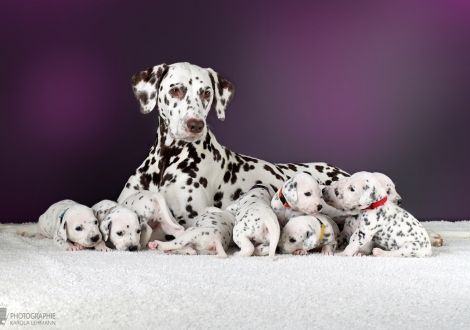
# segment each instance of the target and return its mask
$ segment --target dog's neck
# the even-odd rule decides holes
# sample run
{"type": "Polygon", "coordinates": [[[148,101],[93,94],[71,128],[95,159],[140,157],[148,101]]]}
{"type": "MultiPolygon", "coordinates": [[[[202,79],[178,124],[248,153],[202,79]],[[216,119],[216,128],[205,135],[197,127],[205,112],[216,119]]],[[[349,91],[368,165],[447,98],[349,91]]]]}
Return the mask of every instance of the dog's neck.
{"type": "Polygon", "coordinates": [[[203,139],[192,142],[188,142],[181,140],[177,140],[173,137],[171,135],[163,117],[159,115],[159,127],[158,127],[155,141],[150,151],[156,161],[150,160],[149,166],[155,163],[158,164],[157,168],[154,167],[156,173],[160,175],[160,183],[162,183],[163,178],[160,174],[165,172],[168,167],[179,160],[179,156],[183,151],[187,151],[190,155],[195,152],[199,155],[203,152],[204,149],[215,150],[221,150],[221,147],[214,136],[211,131],[207,127],[207,134],[203,139]]]}

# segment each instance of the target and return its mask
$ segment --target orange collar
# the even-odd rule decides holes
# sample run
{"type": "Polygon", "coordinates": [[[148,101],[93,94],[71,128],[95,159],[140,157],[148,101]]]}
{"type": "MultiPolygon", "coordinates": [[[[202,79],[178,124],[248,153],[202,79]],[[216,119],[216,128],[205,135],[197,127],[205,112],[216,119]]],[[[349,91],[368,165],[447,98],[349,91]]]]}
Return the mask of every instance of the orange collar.
{"type": "Polygon", "coordinates": [[[282,191],[282,186],[279,192],[278,196],[285,207],[290,207],[290,206],[285,197],[283,196],[282,191]]]}

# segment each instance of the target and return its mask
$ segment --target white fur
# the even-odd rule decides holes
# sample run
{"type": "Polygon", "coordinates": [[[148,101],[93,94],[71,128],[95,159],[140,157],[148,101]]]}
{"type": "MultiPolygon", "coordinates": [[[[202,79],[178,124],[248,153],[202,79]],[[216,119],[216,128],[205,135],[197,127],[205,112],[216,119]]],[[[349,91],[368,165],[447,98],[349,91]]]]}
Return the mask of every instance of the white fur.
{"type": "Polygon", "coordinates": [[[103,236],[103,240],[116,249],[122,251],[135,251],[139,250],[146,245],[150,237],[152,231],[146,221],[141,221],[136,213],[127,208],[120,205],[113,201],[107,200],[103,200],[92,207],[100,223],[100,230],[103,236]]]}
{"type": "Polygon", "coordinates": [[[421,224],[413,216],[390,201],[374,209],[366,210],[370,205],[381,200],[387,196],[387,192],[372,173],[364,172],[358,172],[347,179],[341,180],[333,189],[342,209],[352,211],[359,210],[359,225],[357,230],[351,237],[349,244],[343,252],[338,255],[347,256],[355,255],[367,244],[373,242],[382,248],[373,248],[372,252],[374,256],[405,257],[423,257],[431,255],[431,245],[428,234],[421,224]]]}
{"type": "Polygon", "coordinates": [[[102,240],[102,237],[98,227],[98,221],[92,210],[86,206],[77,203],[71,200],[63,200],[50,206],[45,213],[40,216],[38,223],[34,224],[5,225],[0,228],[1,232],[12,232],[23,236],[43,238],[52,238],[55,244],[66,251],[74,251],[81,250],[85,248],[94,248],[100,251],[109,251],[102,240]]]}
{"type": "Polygon", "coordinates": [[[228,207],[231,210],[236,210],[235,223],[233,235],[233,239],[235,243],[241,250],[233,255],[244,257],[254,255],[262,256],[268,254],[271,261],[275,260],[275,252],[280,236],[280,226],[276,216],[270,205],[271,195],[263,188],[257,187],[250,190],[240,197],[235,206],[228,207]],[[257,244],[256,248],[253,244],[257,244]]]}
{"type": "Polygon", "coordinates": [[[217,254],[219,258],[227,258],[226,251],[232,241],[233,229],[235,218],[233,214],[229,211],[224,211],[214,207],[209,207],[207,213],[197,216],[193,227],[188,228],[182,235],[172,241],[164,242],[156,240],[148,244],[151,249],[156,250],[181,254],[217,254]]]}
{"type": "Polygon", "coordinates": [[[142,190],[131,195],[120,203],[122,205],[136,213],[140,218],[141,222],[148,223],[153,232],[153,233],[149,239],[151,240],[160,238],[166,234],[178,237],[184,232],[184,228],[175,220],[168,207],[165,199],[161,193],[142,190]]]}
{"type": "Polygon", "coordinates": [[[282,254],[307,254],[308,251],[318,247],[322,247],[321,252],[326,255],[332,255],[337,247],[336,238],[339,234],[339,230],[337,224],[327,216],[320,214],[315,215],[308,215],[291,218],[287,223],[282,230],[278,246],[282,254]],[[323,240],[319,240],[321,233],[321,224],[325,226],[323,240]]]}

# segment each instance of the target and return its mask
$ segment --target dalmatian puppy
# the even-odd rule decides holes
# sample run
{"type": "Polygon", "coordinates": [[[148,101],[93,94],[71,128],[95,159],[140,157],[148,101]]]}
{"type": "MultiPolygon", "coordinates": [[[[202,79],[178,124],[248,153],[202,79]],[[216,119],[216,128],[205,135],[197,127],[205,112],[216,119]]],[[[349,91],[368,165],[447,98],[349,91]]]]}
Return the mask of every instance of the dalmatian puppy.
{"type": "Polygon", "coordinates": [[[278,219],[282,229],[290,218],[297,217],[303,215],[309,215],[316,214],[320,212],[339,222],[344,219],[348,214],[330,206],[323,201],[322,197],[321,188],[316,179],[312,176],[306,173],[298,173],[286,181],[282,187],[275,193],[271,201],[271,205],[278,219]]]}
{"type": "Polygon", "coordinates": [[[305,255],[309,251],[318,247],[322,247],[321,253],[325,255],[333,255],[337,245],[336,238],[339,234],[339,230],[338,226],[333,220],[326,216],[321,214],[317,214],[315,215],[308,215],[291,218],[287,223],[282,230],[278,246],[281,253],[286,254],[305,255]]]}
{"type": "Polygon", "coordinates": [[[233,214],[229,211],[224,211],[218,208],[212,207],[207,207],[207,213],[197,216],[193,227],[188,228],[184,233],[173,241],[163,242],[156,240],[149,243],[149,247],[154,250],[158,250],[168,252],[174,252],[180,254],[217,254],[219,258],[227,258],[226,251],[232,241],[232,237],[235,218],[233,214]]]}
{"type": "MultiPolygon", "coordinates": [[[[349,213],[349,216],[345,220],[344,227],[338,239],[339,248],[345,248],[349,242],[351,236],[357,229],[359,224],[358,215],[361,210],[345,211],[343,210],[344,213],[349,213]]],[[[388,200],[397,205],[401,205],[402,199],[397,191],[394,183],[387,175],[377,172],[372,173],[386,191],[388,200]]],[[[341,208],[341,204],[334,192],[334,187],[332,187],[338,183],[336,183],[329,189],[323,189],[322,194],[323,198],[336,208],[341,208]]],[[[443,239],[439,234],[429,230],[427,230],[432,246],[440,247],[443,243],[443,239]]],[[[371,243],[361,248],[360,254],[370,254],[372,251],[373,243],[371,243]]]]}
{"type": "Polygon", "coordinates": [[[271,206],[275,213],[279,221],[281,228],[285,226],[286,222],[291,218],[303,215],[318,213],[323,208],[320,187],[315,178],[306,173],[298,173],[286,181],[283,185],[274,195],[271,201],[271,206]]]}
{"type": "Polygon", "coordinates": [[[230,206],[226,209],[235,213],[235,224],[233,232],[233,239],[235,243],[241,250],[233,255],[245,257],[253,255],[260,256],[269,255],[271,261],[275,261],[275,253],[280,235],[280,227],[276,215],[270,206],[271,196],[268,187],[257,184],[239,198],[236,204],[230,206]],[[256,248],[253,244],[257,244],[256,248]]]}
{"type": "Polygon", "coordinates": [[[99,222],[99,227],[103,236],[103,240],[110,246],[120,251],[137,251],[146,246],[152,232],[152,229],[148,226],[147,222],[143,221],[136,213],[127,208],[120,205],[113,201],[107,200],[103,200],[92,207],[96,215],[99,222]]]}
{"type": "Polygon", "coordinates": [[[55,245],[66,251],[75,251],[82,250],[86,248],[94,248],[100,251],[110,251],[102,240],[102,236],[98,227],[98,221],[92,209],[71,200],[63,200],[50,206],[39,218],[38,223],[1,226],[0,231],[5,232],[12,232],[22,236],[42,238],[52,238],[55,245]]]}
{"type": "Polygon", "coordinates": [[[431,245],[429,237],[426,231],[417,219],[397,205],[388,200],[386,190],[372,173],[366,172],[360,172],[353,174],[349,179],[342,180],[333,188],[328,187],[327,190],[332,188],[341,205],[342,209],[351,211],[360,210],[357,234],[353,234],[347,247],[339,256],[351,256],[357,254],[362,247],[372,241],[379,247],[373,248],[372,252],[374,256],[393,257],[425,257],[431,255],[431,245]]]}
{"type": "Polygon", "coordinates": [[[119,204],[140,189],[163,193],[177,221],[185,228],[193,226],[196,216],[205,212],[205,207],[213,206],[225,209],[236,201],[242,193],[248,191],[254,184],[263,183],[276,192],[288,178],[299,172],[308,172],[321,184],[328,185],[349,174],[336,167],[322,162],[302,164],[276,164],[239,154],[220,145],[208,127],[205,121],[210,110],[213,106],[220,121],[226,119],[225,111],[234,94],[234,86],[221,75],[210,68],[203,68],[187,63],[176,63],[171,65],[161,64],[135,74],[132,79],[132,87],[142,113],[148,114],[157,106],[159,111],[159,123],[156,139],[146,158],[127,182],[118,199],[119,204]]]}
{"type": "MultiPolygon", "coordinates": [[[[344,226],[338,238],[338,247],[344,249],[348,244],[351,236],[357,229],[359,225],[358,215],[360,212],[360,208],[355,210],[343,210],[341,211],[348,215],[345,219],[344,226]]],[[[389,177],[381,173],[375,172],[373,174],[385,190],[386,189],[388,200],[398,205],[401,203],[402,199],[396,190],[395,185],[389,177]]],[[[331,185],[332,189],[322,189],[322,195],[325,201],[326,201],[334,207],[340,209],[342,208],[341,203],[338,198],[334,193],[334,188],[338,183],[331,185]]],[[[373,242],[365,246],[361,249],[360,254],[370,254],[373,247],[373,242]]]]}
{"type": "Polygon", "coordinates": [[[142,222],[148,223],[153,232],[153,233],[150,239],[160,238],[166,234],[172,235],[174,237],[179,237],[185,230],[174,218],[170,210],[164,197],[161,193],[142,190],[131,195],[121,202],[121,205],[135,212],[140,218],[142,222]]]}

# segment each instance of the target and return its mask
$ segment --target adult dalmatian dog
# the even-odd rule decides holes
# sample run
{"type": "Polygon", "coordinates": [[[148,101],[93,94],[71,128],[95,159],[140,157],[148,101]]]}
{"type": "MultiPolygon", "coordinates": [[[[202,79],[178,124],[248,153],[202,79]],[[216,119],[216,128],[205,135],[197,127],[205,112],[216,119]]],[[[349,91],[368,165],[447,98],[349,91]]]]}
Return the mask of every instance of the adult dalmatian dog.
{"type": "Polygon", "coordinates": [[[119,204],[134,192],[141,190],[148,190],[162,193],[179,223],[186,228],[192,226],[197,215],[204,213],[206,206],[214,206],[224,209],[235,202],[243,192],[247,191],[254,185],[260,183],[267,185],[275,191],[290,177],[299,172],[305,172],[312,175],[321,185],[328,185],[349,174],[327,163],[290,164],[275,164],[236,153],[220,145],[206,124],[206,118],[213,104],[219,119],[223,121],[225,117],[225,111],[234,94],[234,86],[218,73],[209,68],[205,69],[188,63],[177,63],[171,65],[161,64],[135,74],[132,79],[133,91],[140,104],[141,113],[147,114],[157,106],[159,110],[159,124],[155,141],[143,163],[128,180],[118,199],[119,204]]]}

